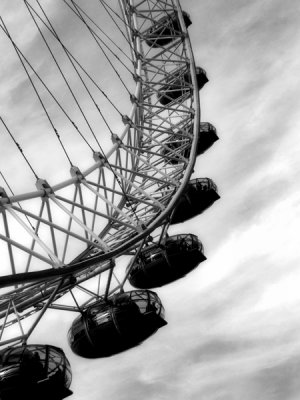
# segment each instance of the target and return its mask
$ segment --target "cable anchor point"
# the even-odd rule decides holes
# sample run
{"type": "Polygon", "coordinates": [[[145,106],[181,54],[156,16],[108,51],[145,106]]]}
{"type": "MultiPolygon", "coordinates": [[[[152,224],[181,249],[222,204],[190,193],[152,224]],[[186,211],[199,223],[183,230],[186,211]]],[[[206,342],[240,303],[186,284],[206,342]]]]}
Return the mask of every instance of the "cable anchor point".
{"type": "Polygon", "coordinates": [[[81,183],[84,179],[85,181],[85,177],[84,176],[78,167],[74,166],[73,165],[70,169],[71,176],[76,179],[77,182],[75,183],[81,183]]]}
{"type": "Polygon", "coordinates": [[[51,187],[45,179],[38,178],[36,182],[36,186],[38,190],[40,190],[44,191],[44,197],[48,196],[55,193],[51,187]]]}

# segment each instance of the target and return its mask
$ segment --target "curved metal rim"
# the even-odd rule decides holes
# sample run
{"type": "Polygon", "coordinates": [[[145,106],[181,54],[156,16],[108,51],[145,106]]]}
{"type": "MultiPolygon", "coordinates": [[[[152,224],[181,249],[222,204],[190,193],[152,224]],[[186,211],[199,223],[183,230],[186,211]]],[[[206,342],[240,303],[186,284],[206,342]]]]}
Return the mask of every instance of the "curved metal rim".
{"type": "MultiPolygon", "coordinates": [[[[195,104],[194,126],[193,139],[189,161],[183,177],[175,194],[164,210],[141,232],[137,234],[118,247],[104,254],[96,255],[86,260],[72,264],[66,264],[64,267],[56,269],[48,269],[35,272],[20,273],[0,277],[0,288],[11,286],[15,284],[38,281],[71,275],[85,270],[90,267],[96,264],[102,263],[117,256],[138,243],[147,236],[165,220],[168,216],[186,187],[193,172],[196,156],[198,138],[200,122],[200,102],[196,76],[195,64],[193,52],[188,32],[185,25],[179,0],[175,0],[182,29],[186,37],[186,41],[190,62],[190,66],[193,88],[193,93],[195,104]]],[[[15,202],[45,196],[43,189],[38,191],[10,197],[10,202],[15,202]]],[[[52,187],[54,192],[75,183],[77,179],[76,177],[65,181],[52,187]]],[[[82,173],[86,176],[101,166],[102,161],[99,161],[82,173]]],[[[137,109],[137,104],[133,104],[130,114],[131,118],[137,109]]],[[[116,150],[117,146],[115,144],[107,154],[107,158],[116,150]]],[[[130,127],[128,123],[124,129],[121,138],[125,136],[130,127]]],[[[138,95],[141,89],[141,85],[138,81],[136,88],[135,94],[138,95]]],[[[133,15],[135,28],[137,28],[136,14],[133,15]]],[[[138,69],[141,73],[141,61],[138,59],[138,69]]],[[[109,269],[105,264],[99,273],[109,269]]],[[[5,198],[0,200],[0,204],[8,201],[5,198]]],[[[133,10],[133,0],[129,0],[130,5],[133,10]]],[[[138,46],[141,51],[141,45],[139,37],[138,40],[138,46]]]]}

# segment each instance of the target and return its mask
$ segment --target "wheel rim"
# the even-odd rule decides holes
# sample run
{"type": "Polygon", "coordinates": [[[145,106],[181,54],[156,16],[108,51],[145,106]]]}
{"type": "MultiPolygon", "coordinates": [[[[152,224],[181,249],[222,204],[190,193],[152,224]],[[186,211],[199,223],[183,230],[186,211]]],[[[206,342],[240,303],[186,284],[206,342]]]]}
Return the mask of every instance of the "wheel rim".
{"type": "MultiPolygon", "coordinates": [[[[2,320],[1,345],[26,341],[48,307],[71,289],[102,273],[105,280],[105,292],[90,292],[89,299],[82,302],[83,306],[98,296],[106,296],[123,288],[126,280],[111,282],[116,259],[123,254],[137,254],[143,243],[155,229],[163,230],[169,215],[189,180],[195,160],[200,118],[199,96],[197,88],[195,64],[179,1],[165,1],[163,7],[159,1],[149,6],[148,2],[122,0],[120,3],[132,48],[133,63],[135,67],[136,88],[132,98],[132,107],[128,117],[123,116],[124,128],[121,134],[113,137],[114,144],[105,156],[96,152],[94,164],[82,172],[76,167],[72,169],[73,177],[52,187],[40,179],[37,191],[9,197],[3,190],[1,198],[3,234],[1,238],[9,254],[11,273],[0,276],[1,297],[0,302],[0,316],[2,320]],[[146,44],[145,32],[158,17],[177,11],[182,32],[175,41],[164,47],[152,48],[146,44]],[[188,90],[184,84],[183,95],[165,107],[160,104],[158,95],[163,83],[182,65],[189,65],[192,83],[188,90]],[[183,157],[186,148],[169,149],[167,145],[168,139],[177,129],[184,128],[189,122],[194,124],[193,136],[188,138],[188,145],[191,149],[188,160],[183,157]],[[11,221],[21,227],[32,243],[25,249],[24,242],[15,241],[10,234],[11,221]],[[17,270],[11,254],[18,247],[27,257],[27,263],[17,270]],[[105,205],[106,215],[96,207],[91,210],[84,200],[87,193],[105,205]],[[83,243],[89,247],[75,257],[67,259],[66,252],[76,243],[83,243]],[[60,229],[65,235],[66,247],[55,250],[55,232],[60,229]],[[42,224],[50,230],[49,240],[42,242],[37,234],[42,224]],[[35,313],[39,314],[26,333],[22,327],[22,321],[35,313]],[[64,226],[54,221],[54,207],[65,215],[64,226]],[[20,216],[25,214],[36,222],[36,231],[32,231],[20,216]],[[173,165],[163,153],[163,148],[173,152],[173,156],[180,161],[173,165]],[[40,202],[35,213],[27,211],[26,203],[36,200],[40,202]],[[41,261],[40,271],[28,268],[28,259],[41,261]],[[19,334],[6,333],[8,327],[17,324],[20,328],[19,334]],[[94,222],[89,227],[85,222],[85,213],[93,214],[94,222]],[[70,225],[79,225],[83,231],[80,236],[70,225]],[[80,220],[74,210],[81,210],[82,216],[80,220]],[[39,247],[39,252],[34,249],[39,247]]],[[[69,309],[65,304],[62,309],[69,309]]]]}

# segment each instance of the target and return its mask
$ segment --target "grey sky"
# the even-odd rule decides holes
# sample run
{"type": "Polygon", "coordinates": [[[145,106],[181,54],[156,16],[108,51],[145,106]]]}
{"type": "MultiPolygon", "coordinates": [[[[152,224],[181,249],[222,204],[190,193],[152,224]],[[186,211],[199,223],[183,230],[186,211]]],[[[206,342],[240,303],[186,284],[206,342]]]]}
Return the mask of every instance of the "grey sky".
{"type": "MultiPolygon", "coordinates": [[[[140,346],[117,356],[100,360],[84,360],[71,354],[66,341],[66,332],[74,316],[49,312],[44,324],[36,332],[34,339],[39,342],[47,341],[65,349],[71,362],[74,375],[72,387],[74,391],[73,400],[130,400],[192,400],[196,399],[215,400],[298,400],[300,391],[298,375],[300,363],[299,317],[300,307],[299,281],[300,277],[298,249],[300,206],[300,195],[298,177],[300,171],[299,142],[300,114],[299,78],[300,62],[300,4],[298,0],[252,0],[182,0],[182,8],[192,15],[193,24],[190,29],[197,64],[205,68],[210,81],[201,92],[202,120],[211,122],[217,127],[220,139],[208,152],[198,159],[195,169],[195,176],[207,176],[216,180],[222,198],[207,212],[188,223],[172,228],[171,233],[186,232],[196,233],[204,243],[207,261],[185,278],[158,291],[166,309],[168,325],[140,346]]],[[[0,95],[1,103],[7,94],[14,103],[23,83],[21,78],[15,83],[4,81],[0,95]]],[[[25,112],[34,112],[33,106],[25,112]]]]}

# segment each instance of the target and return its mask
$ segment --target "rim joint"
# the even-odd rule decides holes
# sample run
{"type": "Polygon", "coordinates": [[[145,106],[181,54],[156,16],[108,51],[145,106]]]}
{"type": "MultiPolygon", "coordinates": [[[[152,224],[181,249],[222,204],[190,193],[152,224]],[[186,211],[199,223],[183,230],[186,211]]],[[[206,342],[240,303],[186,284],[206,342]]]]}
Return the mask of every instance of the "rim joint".
{"type": "Polygon", "coordinates": [[[3,210],[3,206],[6,204],[10,204],[11,203],[10,199],[5,190],[3,187],[0,187],[0,212],[4,211],[3,210]]]}
{"type": "Polygon", "coordinates": [[[76,182],[77,184],[83,182],[81,181],[85,180],[85,178],[84,176],[78,167],[74,166],[73,165],[70,169],[71,176],[77,180],[76,182]]]}
{"type": "Polygon", "coordinates": [[[93,157],[96,162],[100,162],[100,166],[98,167],[100,167],[106,164],[107,160],[107,158],[100,152],[96,152],[96,150],[93,154],[93,157]]]}
{"type": "MultiPolygon", "coordinates": [[[[122,141],[118,135],[113,133],[111,136],[111,141],[112,139],[113,144],[117,144],[118,146],[122,146],[123,142],[122,144],[122,141]]],[[[122,119],[123,121],[123,116],[122,119]]]]}
{"type": "Polygon", "coordinates": [[[48,183],[45,179],[38,178],[36,182],[36,186],[38,190],[40,190],[44,191],[44,193],[43,197],[48,197],[50,195],[54,194],[54,192],[50,185],[48,183]]]}
{"type": "Polygon", "coordinates": [[[124,124],[125,125],[129,125],[131,128],[133,124],[133,121],[126,115],[122,115],[122,121],[124,124]]]}

